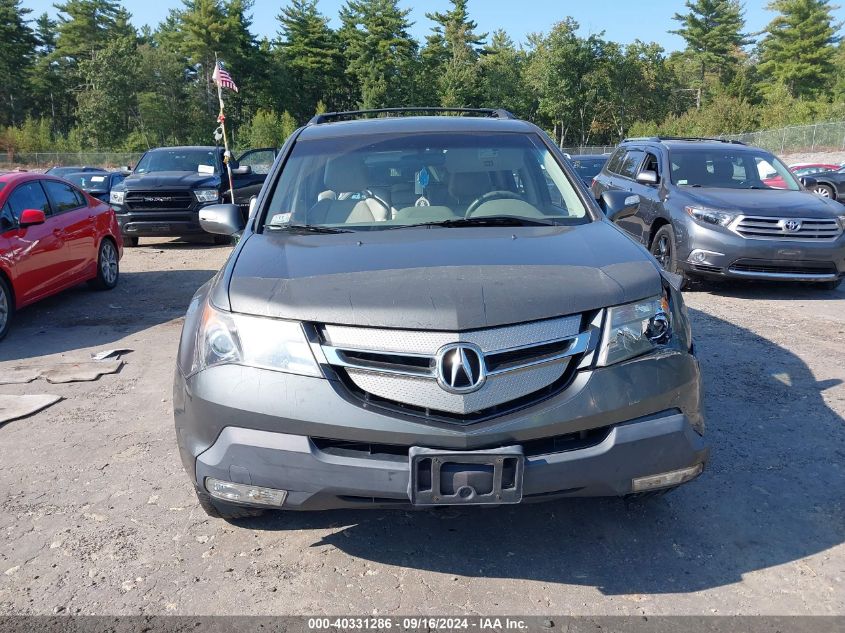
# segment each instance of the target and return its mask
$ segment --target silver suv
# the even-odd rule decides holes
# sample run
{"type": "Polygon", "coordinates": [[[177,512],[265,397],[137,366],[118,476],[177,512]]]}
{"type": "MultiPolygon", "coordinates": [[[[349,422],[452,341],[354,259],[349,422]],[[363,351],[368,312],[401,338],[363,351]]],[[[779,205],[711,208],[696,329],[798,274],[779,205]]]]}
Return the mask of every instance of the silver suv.
{"type": "MultiPolygon", "coordinates": [[[[596,206],[559,151],[538,128],[503,111],[479,110],[444,116],[384,116],[384,112],[322,114],[288,138],[244,227],[236,206],[214,205],[201,210],[201,224],[212,233],[242,236],[224,268],[194,296],[185,320],[175,376],[174,414],[181,457],[203,507],[210,515],[233,519],[269,509],[301,510],[372,507],[507,504],[572,496],[619,496],[664,491],[697,477],[707,460],[699,372],[686,311],[675,277],[662,271],[645,249],[631,242],[596,206]]],[[[610,219],[635,212],[638,199],[623,193],[606,195],[610,219]]]]}

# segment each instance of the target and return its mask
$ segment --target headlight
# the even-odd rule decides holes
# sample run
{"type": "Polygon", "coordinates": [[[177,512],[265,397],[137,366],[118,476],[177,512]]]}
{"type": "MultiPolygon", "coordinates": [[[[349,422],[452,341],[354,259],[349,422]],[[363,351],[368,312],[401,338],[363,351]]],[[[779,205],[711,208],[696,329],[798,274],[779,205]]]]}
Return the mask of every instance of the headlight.
{"type": "Polygon", "coordinates": [[[845,230],[845,216],[839,216],[837,219],[844,232],[845,230]]]}
{"type": "Polygon", "coordinates": [[[300,323],[296,322],[231,313],[218,310],[206,303],[197,335],[194,360],[191,370],[192,374],[208,367],[224,364],[234,364],[318,377],[322,376],[300,323]]]}
{"type": "Polygon", "coordinates": [[[198,202],[202,203],[217,202],[219,199],[219,195],[217,189],[201,189],[199,190],[195,190],[194,194],[198,202]]]}
{"type": "Polygon", "coordinates": [[[606,366],[645,354],[669,342],[672,336],[671,310],[666,296],[658,296],[649,299],[609,308],[598,362],[599,366],[606,366]]]}
{"type": "Polygon", "coordinates": [[[736,218],[736,214],[728,213],[723,211],[701,207],[688,206],[684,209],[692,218],[701,223],[722,226],[727,226],[736,218]]]}
{"type": "Polygon", "coordinates": [[[123,205],[125,196],[125,191],[121,190],[112,190],[109,195],[109,204],[123,205]]]}

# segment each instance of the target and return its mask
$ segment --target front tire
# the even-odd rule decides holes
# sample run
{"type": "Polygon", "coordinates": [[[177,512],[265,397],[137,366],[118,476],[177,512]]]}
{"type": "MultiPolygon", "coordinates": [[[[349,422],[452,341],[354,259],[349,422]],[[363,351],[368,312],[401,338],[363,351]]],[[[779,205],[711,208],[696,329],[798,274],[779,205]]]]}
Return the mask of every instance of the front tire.
{"type": "Polygon", "coordinates": [[[117,285],[119,276],[119,260],[117,248],[114,242],[108,238],[104,238],[101,242],[98,255],[97,276],[92,282],[92,286],[96,289],[101,290],[111,290],[117,285]]]}
{"type": "Polygon", "coordinates": [[[680,267],[677,257],[677,252],[674,231],[670,224],[665,224],[658,229],[653,239],[649,250],[662,268],[681,277],[682,281],[681,286],[682,290],[689,285],[689,277],[680,267]]]}
{"type": "Polygon", "coordinates": [[[818,183],[813,187],[812,191],[821,197],[834,199],[836,198],[835,193],[832,187],[826,184],[822,183],[818,183]]]}
{"type": "Polygon", "coordinates": [[[265,511],[261,509],[237,505],[224,502],[213,498],[206,492],[197,489],[196,493],[199,504],[209,517],[227,520],[234,520],[257,517],[262,515],[265,511]]]}
{"type": "Polygon", "coordinates": [[[10,287],[4,278],[0,275],[0,341],[4,338],[10,328],[14,311],[14,303],[10,287]]]}
{"type": "Polygon", "coordinates": [[[139,238],[137,237],[123,236],[122,238],[124,247],[137,247],[139,244],[139,238]]]}

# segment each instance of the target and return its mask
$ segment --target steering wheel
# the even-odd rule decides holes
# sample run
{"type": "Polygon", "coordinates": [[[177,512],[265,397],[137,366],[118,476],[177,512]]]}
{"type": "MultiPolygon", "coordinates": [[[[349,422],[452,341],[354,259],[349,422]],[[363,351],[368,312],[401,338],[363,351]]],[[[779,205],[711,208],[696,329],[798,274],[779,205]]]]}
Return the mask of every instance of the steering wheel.
{"type": "Polygon", "coordinates": [[[465,213],[466,218],[470,216],[476,211],[478,207],[487,202],[499,199],[511,199],[525,202],[524,197],[511,191],[505,190],[495,190],[486,193],[474,200],[468,207],[465,213]]]}

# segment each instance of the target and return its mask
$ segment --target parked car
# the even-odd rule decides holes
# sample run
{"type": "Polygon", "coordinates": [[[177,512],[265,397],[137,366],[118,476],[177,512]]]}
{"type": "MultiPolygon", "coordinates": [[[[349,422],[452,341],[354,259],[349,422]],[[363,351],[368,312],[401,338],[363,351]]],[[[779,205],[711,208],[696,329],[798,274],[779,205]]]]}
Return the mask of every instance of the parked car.
{"type": "Polygon", "coordinates": [[[107,170],[99,167],[81,166],[55,166],[46,170],[45,174],[61,178],[68,174],[82,172],[103,173],[107,173],[107,170]]]}
{"type": "MultiPolygon", "coordinates": [[[[789,170],[798,178],[822,172],[839,169],[839,165],[814,163],[801,163],[789,166],[789,170]]],[[[787,184],[774,169],[771,165],[760,165],[763,172],[761,175],[764,184],[769,187],[783,189],[788,188],[787,184]]]]}
{"type": "MultiPolygon", "coordinates": [[[[505,504],[573,496],[614,496],[663,491],[697,477],[706,461],[699,372],[683,297],[652,258],[603,215],[557,147],[538,128],[503,111],[477,110],[474,116],[400,116],[351,120],[362,113],[320,114],[288,139],[245,225],[236,205],[212,205],[199,211],[204,229],[222,235],[243,234],[225,268],[193,296],[182,332],[174,389],[175,426],[181,457],[205,512],[232,519],[268,509],[311,510],[330,508],[505,504]]],[[[622,192],[607,192],[608,218],[634,213],[638,199],[622,192]]]]}
{"type": "Polygon", "coordinates": [[[807,177],[811,180],[809,187],[812,191],[822,197],[845,202],[845,167],[841,167],[834,171],[827,171],[814,174],[807,177]]]}
{"type": "Polygon", "coordinates": [[[113,289],[118,282],[122,243],[114,211],[107,205],[60,178],[32,173],[11,173],[0,176],[0,339],[8,332],[15,310],[85,281],[100,289],[113,289]]]}
{"type": "Polygon", "coordinates": [[[569,157],[575,170],[579,177],[588,188],[591,187],[593,178],[600,172],[602,168],[609,158],[610,154],[586,154],[582,155],[572,155],[569,157]]]}
{"type": "Polygon", "coordinates": [[[608,192],[623,191],[638,195],[641,200],[637,213],[617,220],[617,224],[653,253],[663,267],[686,280],[704,278],[809,282],[828,289],[837,287],[845,274],[845,207],[830,200],[824,200],[806,190],[779,159],[763,150],[732,141],[651,137],[623,140],[595,181],[592,191],[598,200],[608,192]],[[771,167],[785,181],[786,189],[769,188],[759,175],[771,167]]]}
{"type": "MultiPolygon", "coordinates": [[[[223,148],[209,146],[158,148],[146,152],[126,179],[111,190],[110,202],[117,214],[126,245],[135,246],[141,236],[158,236],[181,237],[203,233],[198,218],[199,210],[205,205],[230,201],[228,174],[223,161],[223,148]]],[[[247,151],[231,164],[235,202],[247,216],[251,197],[257,194],[275,158],[276,151],[273,147],[247,151]]],[[[219,243],[230,241],[217,235],[219,243]]]]}
{"type": "Polygon", "coordinates": [[[94,197],[108,204],[111,190],[125,179],[128,174],[123,172],[109,172],[105,173],[87,172],[75,172],[63,176],[63,179],[73,184],[82,189],[94,197]]]}

